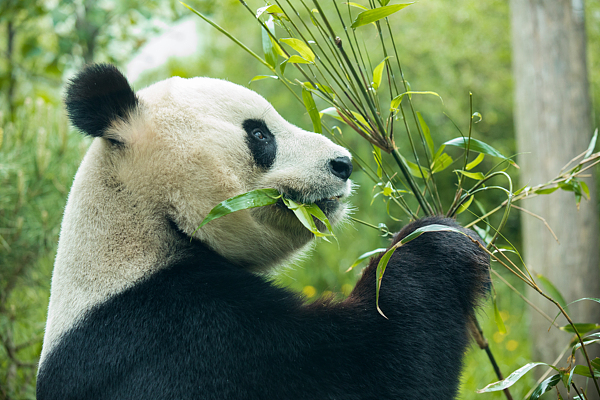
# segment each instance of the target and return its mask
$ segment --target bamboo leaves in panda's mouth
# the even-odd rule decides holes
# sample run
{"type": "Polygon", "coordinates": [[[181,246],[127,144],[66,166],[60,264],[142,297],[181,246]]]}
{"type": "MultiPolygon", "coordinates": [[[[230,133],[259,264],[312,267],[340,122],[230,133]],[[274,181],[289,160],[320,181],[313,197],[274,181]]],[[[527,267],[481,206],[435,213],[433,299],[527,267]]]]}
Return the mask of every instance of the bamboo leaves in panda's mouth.
{"type": "Polygon", "coordinates": [[[223,201],[214,207],[192,234],[192,236],[201,228],[208,223],[214,220],[237,211],[266,206],[275,204],[280,201],[297,217],[301,224],[317,237],[321,237],[334,236],[332,232],[332,227],[328,219],[322,210],[315,204],[305,204],[296,202],[283,196],[278,190],[270,188],[258,189],[232,197],[223,201]],[[321,232],[316,225],[315,218],[324,224],[329,232],[321,232]]]}

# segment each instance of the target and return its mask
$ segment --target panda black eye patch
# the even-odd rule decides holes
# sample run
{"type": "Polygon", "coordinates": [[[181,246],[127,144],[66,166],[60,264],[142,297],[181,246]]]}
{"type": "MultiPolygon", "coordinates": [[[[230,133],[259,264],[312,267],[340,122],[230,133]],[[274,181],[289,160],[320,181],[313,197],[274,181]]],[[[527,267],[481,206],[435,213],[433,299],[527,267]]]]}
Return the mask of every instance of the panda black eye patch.
{"type": "Polygon", "coordinates": [[[257,119],[248,119],[243,122],[242,128],[247,132],[246,141],[256,165],[262,168],[267,169],[271,167],[275,160],[277,146],[275,138],[266,125],[264,121],[257,119]]]}

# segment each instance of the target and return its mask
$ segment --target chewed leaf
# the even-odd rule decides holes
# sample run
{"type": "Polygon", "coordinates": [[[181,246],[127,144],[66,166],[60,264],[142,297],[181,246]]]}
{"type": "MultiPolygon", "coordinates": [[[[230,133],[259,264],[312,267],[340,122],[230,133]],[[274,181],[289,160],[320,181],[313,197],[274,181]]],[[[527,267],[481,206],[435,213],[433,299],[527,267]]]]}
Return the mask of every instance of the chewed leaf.
{"type": "Polygon", "coordinates": [[[221,217],[237,211],[275,204],[282,195],[275,189],[269,189],[257,189],[228,199],[220,203],[212,209],[199,226],[194,232],[201,228],[209,222],[221,217]]]}
{"type": "MultiPolygon", "coordinates": [[[[315,61],[315,55],[308,45],[303,41],[299,39],[293,38],[284,38],[279,41],[288,45],[298,52],[301,58],[311,63],[315,61]]],[[[293,56],[289,58],[291,59],[293,56]]]]}
{"type": "Polygon", "coordinates": [[[477,393],[484,393],[498,391],[503,390],[511,386],[519,380],[519,379],[533,368],[540,365],[545,365],[554,368],[554,367],[548,364],[541,362],[536,362],[532,363],[529,363],[520,368],[512,373],[506,379],[488,385],[484,388],[477,391],[477,393]]]}
{"type": "Polygon", "coordinates": [[[377,21],[381,19],[389,16],[414,3],[405,3],[403,4],[398,4],[387,6],[380,7],[361,12],[356,18],[354,22],[352,23],[351,28],[355,29],[361,26],[377,21]]]}
{"type": "Polygon", "coordinates": [[[317,237],[333,236],[333,233],[324,233],[319,230],[316,225],[313,216],[322,221],[330,231],[332,231],[330,223],[322,211],[316,205],[312,204],[309,205],[296,202],[290,199],[283,197],[282,200],[287,207],[293,212],[301,223],[312,233],[317,237]]]}

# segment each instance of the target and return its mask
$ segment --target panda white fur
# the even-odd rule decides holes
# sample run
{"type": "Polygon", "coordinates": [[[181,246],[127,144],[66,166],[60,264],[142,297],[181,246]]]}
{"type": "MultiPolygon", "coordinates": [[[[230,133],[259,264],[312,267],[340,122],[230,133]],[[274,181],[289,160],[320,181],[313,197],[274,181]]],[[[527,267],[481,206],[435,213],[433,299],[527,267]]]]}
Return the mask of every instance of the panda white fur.
{"type": "MultiPolygon", "coordinates": [[[[212,207],[229,197],[259,188],[275,188],[294,200],[318,203],[333,224],[345,216],[344,198],[350,193],[351,154],[320,135],[302,130],[286,122],[261,95],[226,81],[206,78],[171,78],[134,93],[121,73],[111,65],[98,64],[87,67],[70,82],[65,101],[72,124],[95,138],[75,178],[66,207],[53,276],[49,311],[37,382],[37,399],[449,399],[455,397],[463,354],[468,343],[468,321],[488,284],[488,257],[470,239],[454,232],[426,234],[395,251],[381,286],[380,305],[388,319],[378,313],[375,306],[375,272],[378,259],[372,260],[349,298],[339,303],[324,299],[307,306],[296,293],[274,286],[257,273],[284,261],[308,243],[312,236],[282,204],[238,212],[214,221],[193,233],[212,207]]],[[[413,222],[396,236],[394,243],[418,227],[436,222],[459,227],[452,219],[432,218],[413,222]]]]}

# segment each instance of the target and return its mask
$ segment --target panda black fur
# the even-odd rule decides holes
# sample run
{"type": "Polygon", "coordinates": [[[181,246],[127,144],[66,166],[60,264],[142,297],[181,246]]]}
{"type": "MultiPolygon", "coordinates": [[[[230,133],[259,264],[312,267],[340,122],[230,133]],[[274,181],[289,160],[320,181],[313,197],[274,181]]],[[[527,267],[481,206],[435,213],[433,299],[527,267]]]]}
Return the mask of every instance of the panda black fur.
{"type": "MultiPolygon", "coordinates": [[[[375,306],[375,276],[378,259],[372,259],[350,296],[340,303],[325,299],[306,305],[296,293],[274,286],[257,273],[288,258],[310,241],[311,236],[289,211],[278,205],[230,214],[193,233],[211,207],[228,197],[261,187],[274,187],[299,201],[318,203],[333,223],[344,217],[344,204],[340,201],[350,193],[350,153],[319,135],[301,130],[285,122],[260,95],[227,82],[204,78],[166,80],[134,94],[126,80],[114,67],[102,64],[89,67],[74,78],[67,91],[66,104],[73,125],[96,138],[78,172],[66,207],[53,278],[50,306],[37,384],[37,399],[454,399],[468,338],[468,321],[488,286],[488,256],[469,238],[454,232],[427,233],[398,249],[390,261],[381,285],[380,306],[388,320],[379,315],[375,306]]],[[[474,237],[452,220],[436,217],[414,221],[395,236],[393,244],[419,227],[433,223],[451,225],[474,237]]]]}

